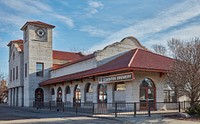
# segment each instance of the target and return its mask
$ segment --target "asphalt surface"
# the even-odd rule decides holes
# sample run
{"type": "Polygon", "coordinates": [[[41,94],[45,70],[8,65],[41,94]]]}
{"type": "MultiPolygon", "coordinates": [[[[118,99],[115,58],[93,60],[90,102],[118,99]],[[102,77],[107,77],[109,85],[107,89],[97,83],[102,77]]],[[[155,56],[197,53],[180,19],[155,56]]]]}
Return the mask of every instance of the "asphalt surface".
{"type": "Polygon", "coordinates": [[[200,122],[191,121],[179,120],[174,119],[164,118],[160,115],[153,115],[150,117],[146,116],[142,116],[132,117],[133,116],[125,117],[116,117],[118,118],[104,116],[106,117],[93,117],[89,114],[77,114],[74,112],[59,112],[47,110],[38,110],[30,108],[22,107],[14,107],[8,106],[4,104],[0,104],[0,124],[200,124],[200,122]]]}
{"type": "Polygon", "coordinates": [[[78,115],[75,113],[58,112],[54,111],[44,110],[35,110],[31,108],[21,107],[12,107],[5,105],[0,104],[0,124],[119,124],[123,123],[122,121],[113,119],[100,118],[90,117],[91,116],[78,115]]]}

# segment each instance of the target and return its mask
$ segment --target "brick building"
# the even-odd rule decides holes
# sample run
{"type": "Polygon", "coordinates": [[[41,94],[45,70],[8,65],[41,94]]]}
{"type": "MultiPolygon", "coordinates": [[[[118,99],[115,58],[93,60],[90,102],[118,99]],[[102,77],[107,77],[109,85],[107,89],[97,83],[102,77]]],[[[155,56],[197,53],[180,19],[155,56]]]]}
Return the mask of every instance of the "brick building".
{"type": "Polygon", "coordinates": [[[109,45],[103,49],[94,52],[88,55],[83,55],[80,53],[75,53],[52,50],[52,33],[55,26],[37,21],[32,21],[26,23],[21,29],[24,33],[24,39],[11,41],[8,45],[10,50],[9,55],[9,73],[10,77],[9,86],[9,105],[20,106],[32,106],[33,101],[60,101],[68,103],[78,102],[85,103],[99,103],[130,102],[141,102],[144,104],[140,104],[140,108],[146,109],[148,102],[152,102],[153,107],[155,102],[164,102],[164,88],[166,72],[168,71],[172,63],[172,59],[161,55],[156,54],[148,50],[134,37],[127,37],[116,43],[109,45]]]}

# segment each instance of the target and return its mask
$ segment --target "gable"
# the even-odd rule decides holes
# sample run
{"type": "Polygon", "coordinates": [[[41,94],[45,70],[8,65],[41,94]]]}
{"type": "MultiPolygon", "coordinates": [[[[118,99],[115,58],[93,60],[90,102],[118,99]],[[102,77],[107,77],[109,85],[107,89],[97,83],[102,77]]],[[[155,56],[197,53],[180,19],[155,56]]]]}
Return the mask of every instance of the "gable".
{"type": "Polygon", "coordinates": [[[140,42],[135,38],[130,36],[128,37],[127,37],[123,39],[119,42],[117,42],[107,46],[102,50],[97,51],[95,52],[97,57],[96,56],[97,61],[104,60],[102,59],[110,58],[110,57],[118,55],[118,54],[126,52],[132,49],[140,48],[141,49],[146,49],[145,47],[140,44],[140,42]]]}

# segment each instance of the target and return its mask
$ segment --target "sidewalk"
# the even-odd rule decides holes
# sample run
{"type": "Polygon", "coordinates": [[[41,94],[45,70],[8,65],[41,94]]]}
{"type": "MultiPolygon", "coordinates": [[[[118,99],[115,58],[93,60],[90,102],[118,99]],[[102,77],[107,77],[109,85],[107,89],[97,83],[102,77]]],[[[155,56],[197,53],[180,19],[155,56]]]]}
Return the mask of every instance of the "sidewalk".
{"type": "Polygon", "coordinates": [[[160,115],[152,115],[151,117],[145,116],[129,117],[120,117],[114,118],[117,120],[125,122],[123,123],[126,124],[200,124],[200,122],[191,121],[183,120],[179,120],[167,118],[165,118],[160,115]]]}
{"type": "MultiPolygon", "coordinates": [[[[191,121],[183,120],[172,119],[170,118],[162,117],[162,115],[156,114],[152,114],[151,117],[148,117],[148,115],[139,115],[135,117],[131,116],[123,116],[119,117],[121,116],[115,118],[114,115],[110,114],[112,115],[93,115],[85,113],[78,112],[78,113],[67,111],[63,112],[57,112],[61,114],[62,113],[75,115],[80,116],[84,116],[96,118],[103,118],[112,120],[116,120],[124,124],[200,124],[200,122],[191,121]]],[[[47,110],[44,109],[40,110],[37,111],[49,111],[51,110],[45,109],[47,110]]],[[[38,110],[34,110],[36,111],[38,110]]]]}

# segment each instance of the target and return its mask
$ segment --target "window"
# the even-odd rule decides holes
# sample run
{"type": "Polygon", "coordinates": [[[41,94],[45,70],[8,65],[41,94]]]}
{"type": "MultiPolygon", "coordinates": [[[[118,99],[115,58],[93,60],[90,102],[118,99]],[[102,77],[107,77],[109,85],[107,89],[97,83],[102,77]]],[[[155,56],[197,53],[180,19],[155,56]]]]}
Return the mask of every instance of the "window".
{"type": "Polygon", "coordinates": [[[71,90],[70,92],[70,87],[68,86],[66,86],[66,94],[70,94],[71,90]]]}
{"type": "Polygon", "coordinates": [[[55,92],[53,87],[51,90],[51,95],[55,95],[55,92]]]}
{"type": "Polygon", "coordinates": [[[86,86],[86,93],[92,93],[93,91],[91,83],[87,83],[86,86]]]}
{"type": "Polygon", "coordinates": [[[122,91],[126,89],[125,87],[125,83],[123,82],[118,82],[120,83],[115,83],[115,91],[122,91]]]}
{"type": "Polygon", "coordinates": [[[15,79],[15,68],[13,68],[13,82],[15,79]]]}
{"type": "Polygon", "coordinates": [[[15,52],[13,52],[13,61],[15,58],[15,52]]]}
{"type": "Polygon", "coordinates": [[[80,85],[77,84],[75,87],[74,93],[75,97],[75,101],[76,100],[80,101],[81,99],[81,92],[80,85]]]}
{"type": "Polygon", "coordinates": [[[165,84],[164,87],[164,102],[176,102],[175,91],[174,89],[173,91],[173,87],[168,84],[165,84]]]}
{"type": "Polygon", "coordinates": [[[62,90],[60,86],[57,91],[57,102],[62,102],[62,90]]]}
{"type": "Polygon", "coordinates": [[[25,63],[25,77],[27,77],[27,63],[25,63]]]}
{"type": "Polygon", "coordinates": [[[148,109],[148,105],[149,106],[154,109],[155,108],[155,104],[156,100],[155,102],[156,94],[156,88],[154,84],[153,80],[149,79],[151,78],[146,78],[141,82],[140,87],[140,96],[139,94],[140,98],[139,96],[140,100],[140,108],[143,109],[148,109]]]}
{"type": "Polygon", "coordinates": [[[16,79],[18,79],[18,66],[16,66],[16,79]]]}
{"type": "Polygon", "coordinates": [[[36,65],[36,76],[41,77],[43,77],[44,68],[44,64],[42,63],[37,62],[36,65]]]}
{"type": "Polygon", "coordinates": [[[12,81],[12,70],[10,70],[10,81],[12,81]]]}

